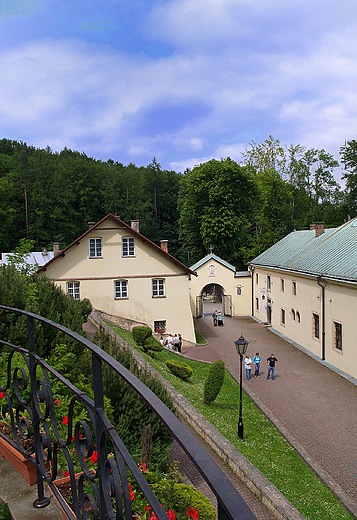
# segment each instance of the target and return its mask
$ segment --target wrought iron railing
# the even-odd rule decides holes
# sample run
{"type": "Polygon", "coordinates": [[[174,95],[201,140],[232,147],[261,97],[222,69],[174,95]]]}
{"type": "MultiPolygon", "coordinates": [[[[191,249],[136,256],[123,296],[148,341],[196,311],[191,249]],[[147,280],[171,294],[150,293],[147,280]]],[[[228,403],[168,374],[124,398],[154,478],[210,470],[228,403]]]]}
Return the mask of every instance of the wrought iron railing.
{"type": "Polygon", "coordinates": [[[11,312],[27,317],[28,350],[0,339],[0,348],[9,348],[7,364],[7,383],[0,387],[1,396],[6,399],[13,436],[12,445],[36,465],[38,495],[33,507],[42,508],[50,503],[44,492],[44,481],[48,485],[69,519],[132,519],[131,501],[128,483],[128,471],[133,476],[155,514],[158,520],[167,520],[168,516],[109,420],[104,411],[103,380],[103,365],[107,365],[136,391],[160,418],[194,464],[216,497],[219,520],[252,520],[256,518],[232,484],[198,442],[171,411],[163,404],[161,400],[136,377],[108,354],[89,340],[59,324],[37,315],[17,309],[0,306],[1,312],[11,312]],[[36,354],[34,327],[36,320],[54,328],[80,343],[91,352],[92,360],[93,400],[71,383],[36,354]],[[67,413],[68,426],[66,439],[61,436],[58,426],[51,384],[51,377],[60,382],[72,395],[67,413]],[[59,450],[63,453],[68,466],[71,485],[74,514],[53,483],[56,478],[59,450]],[[35,460],[21,444],[18,437],[27,438],[32,431],[34,435],[35,460]],[[71,456],[74,444],[82,474],[76,491],[75,470],[71,456]],[[86,410],[89,420],[74,420],[74,408],[79,403],[86,410]],[[90,470],[88,460],[96,450],[97,454],[95,473],[90,470]],[[17,351],[24,361],[14,367],[14,355],[17,351]],[[114,456],[108,457],[108,442],[112,446],[114,456]],[[92,492],[84,491],[84,481],[89,483],[92,492]]]}

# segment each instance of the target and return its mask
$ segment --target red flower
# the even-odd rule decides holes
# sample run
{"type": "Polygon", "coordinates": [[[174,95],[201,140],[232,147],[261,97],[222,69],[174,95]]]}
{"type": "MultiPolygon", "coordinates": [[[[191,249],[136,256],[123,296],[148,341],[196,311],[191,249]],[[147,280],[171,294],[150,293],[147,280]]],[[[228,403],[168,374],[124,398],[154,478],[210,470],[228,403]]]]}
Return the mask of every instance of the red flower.
{"type": "Polygon", "coordinates": [[[199,513],[197,509],[192,507],[189,508],[191,509],[188,509],[186,514],[195,520],[199,520],[199,513]]]}
{"type": "Polygon", "coordinates": [[[167,513],[170,520],[175,520],[175,512],[171,510],[167,510],[167,513]]]}
{"type": "Polygon", "coordinates": [[[138,466],[139,466],[139,468],[142,473],[146,473],[146,465],[145,463],[141,461],[138,466]]]}
{"type": "Polygon", "coordinates": [[[63,422],[64,425],[68,425],[68,415],[64,417],[63,422]]]}
{"type": "Polygon", "coordinates": [[[5,393],[1,391],[0,394],[0,398],[5,398],[5,393]]]}
{"type": "Polygon", "coordinates": [[[93,463],[97,463],[98,459],[98,455],[96,451],[95,450],[90,458],[90,461],[93,463]]]}
{"type": "Polygon", "coordinates": [[[131,501],[135,500],[134,491],[133,493],[132,487],[130,483],[128,483],[129,488],[130,498],[131,501]]]}
{"type": "Polygon", "coordinates": [[[60,402],[58,397],[55,401],[55,404],[57,404],[57,406],[60,406],[60,402]]]}
{"type": "Polygon", "coordinates": [[[64,471],[63,469],[63,477],[66,477],[70,475],[70,472],[68,471],[64,471]]]}

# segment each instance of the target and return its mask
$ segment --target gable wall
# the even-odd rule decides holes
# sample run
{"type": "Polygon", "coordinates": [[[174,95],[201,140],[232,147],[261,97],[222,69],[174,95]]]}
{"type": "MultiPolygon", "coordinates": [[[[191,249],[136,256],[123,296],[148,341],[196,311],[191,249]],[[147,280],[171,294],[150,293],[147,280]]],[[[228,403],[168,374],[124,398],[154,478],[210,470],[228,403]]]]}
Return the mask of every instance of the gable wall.
{"type": "Polygon", "coordinates": [[[188,275],[181,266],[177,265],[149,243],[145,241],[127,229],[107,229],[115,224],[106,222],[89,233],[65,252],[65,257],[59,256],[53,263],[48,265],[44,274],[53,280],[66,291],[68,281],[80,281],[80,298],[89,298],[94,308],[118,316],[122,316],[148,325],[154,329],[154,321],[166,321],[166,332],[180,333],[186,341],[195,343],[193,320],[190,310],[189,301],[188,275]],[[135,257],[122,257],[122,237],[135,236],[135,257]],[[122,299],[114,299],[114,280],[128,280],[128,298],[122,299]],[[102,238],[102,258],[89,258],[89,238],[102,238]],[[152,278],[163,278],[165,282],[165,297],[152,298],[152,278]]]}
{"type": "Polygon", "coordinates": [[[232,312],[233,316],[245,316],[251,314],[251,278],[248,274],[246,277],[239,277],[235,278],[233,271],[214,259],[210,259],[203,265],[199,267],[196,271],[198,275],[197,277],[192,276],[190,282],[190,299],[192,312],[195,316],[196,308],[196,296],[200,295],[204,287],[208,284],[217,284],[222,286],[225,294],[232,296],[232,312]],[[214,265],[216,276],[209,276],[209,267],[214,265]],[[242,285],[242,295],[237,295],[236,285],[242,285]]]}

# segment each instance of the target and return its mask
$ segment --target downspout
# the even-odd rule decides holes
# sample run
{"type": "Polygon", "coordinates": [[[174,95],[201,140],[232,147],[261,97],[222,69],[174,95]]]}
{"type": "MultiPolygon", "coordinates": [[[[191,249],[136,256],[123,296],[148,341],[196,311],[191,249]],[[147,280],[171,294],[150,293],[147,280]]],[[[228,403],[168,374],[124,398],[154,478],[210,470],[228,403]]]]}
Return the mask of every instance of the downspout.
{"type": "Polygon", "coordinates": [[[251,292],[252,296],[251,304],[252,308],[251,310],[252,312],[252,316],[254,316],[254,267],[250,266],[249,265],[250,274],[251,272],[252,286],[251,292]]]}
{"type": "Polygon", "coordinates": [[[320,274],[317,278],[317,283],[322,289],[322,360],[325,360],[325,286],[320,283],[321,279],[321,275],[320,274]]]}

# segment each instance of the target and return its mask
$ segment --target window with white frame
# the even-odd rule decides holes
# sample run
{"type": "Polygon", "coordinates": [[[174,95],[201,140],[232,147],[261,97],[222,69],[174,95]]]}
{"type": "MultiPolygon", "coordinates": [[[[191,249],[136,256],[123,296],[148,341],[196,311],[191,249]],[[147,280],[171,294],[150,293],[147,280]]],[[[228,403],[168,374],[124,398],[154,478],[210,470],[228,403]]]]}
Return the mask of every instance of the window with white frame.
{"type": "Polygon", "coordinates": [[[271,275],[267,275],[267,291],[271,291],[271,275]]]}
{"type": "Polygon", "coordinates": [[[164,297],[165,295],[165,279],[153,279],[152,282],[152,297],[164,297]]]}
{"type": "Polygon", "coordinates": [[[166,320],[162,320],[160,321],[154,321],[154,332],[160,334],[162,334],[166,332],[166,320]]]}
{"type": "Polygon", "coordinates": [[[317,339],[321,338],[320,337],[320,318],[318,314],[314,313],[313,314],[313,337],[317,339]]]}
{"type": "Polygon", "coordinates": [[[237,285],[236,288],[236,294],[237,296],[241,296],[242,294],[242,285],[237,285]]]}
{"type": "Polygon", "coordinates": [[[336,350],[342,351],[342,324],[337,322],[333,322],[334,324],[334,346],[336,350]]]}
{"type": "Polygon", "coordinates": [[[285,325],[286,318],[285,317],[285,309],[281,309],[281,324],[284,325],[285,325]]]}
{"type": "Polygon", "coordinates": [[[128,297],[128,281],[126,280],[117,280],[114,282],[115,294],[115,299],[129,298],[128,297]]]}
{"type": "Polygon", "coordinates": [[[134,257],[135,255],[135,242],[133,237],[123,237],[122,240],[122,256],[125,257],[134,257]]]}
{"type": "Polygon", "coordinates": [[[297,295],[297,285],[295,281],[292,281],[292,295],[295,296],[297,295]]]}
{"type": "Polygon", "coordinates": [[[97,258],[102,257],[102,239],[100,238],[90,238],[89,241],[89,257],[92,258],[97,258]]]}
{"type": "Polygon", "coordinates": [[[67,295],[71,298],[80,300],[80,282],[67,282],[67,295]]]}

